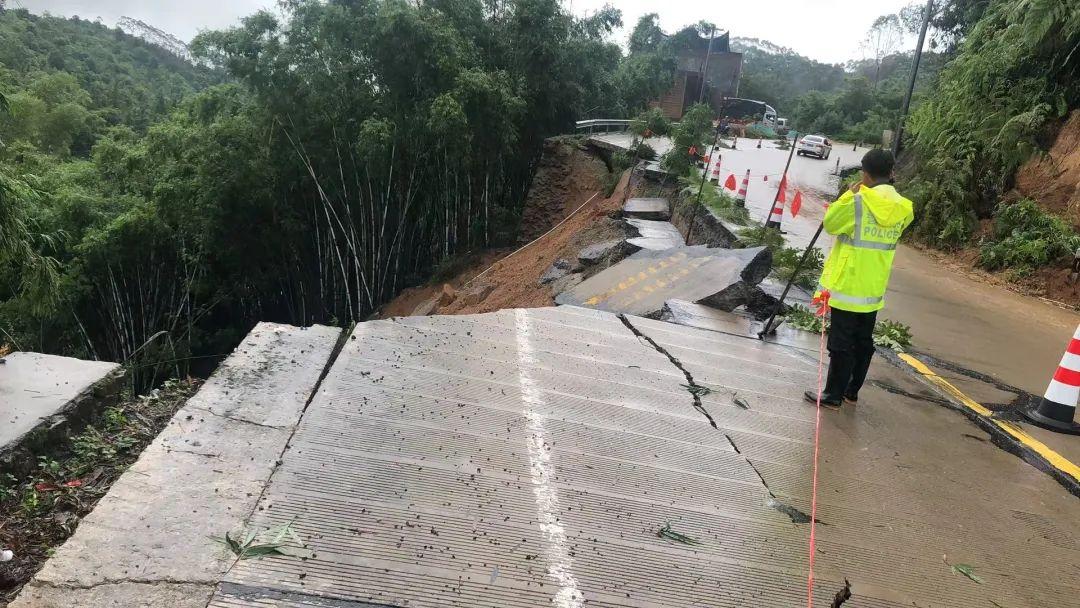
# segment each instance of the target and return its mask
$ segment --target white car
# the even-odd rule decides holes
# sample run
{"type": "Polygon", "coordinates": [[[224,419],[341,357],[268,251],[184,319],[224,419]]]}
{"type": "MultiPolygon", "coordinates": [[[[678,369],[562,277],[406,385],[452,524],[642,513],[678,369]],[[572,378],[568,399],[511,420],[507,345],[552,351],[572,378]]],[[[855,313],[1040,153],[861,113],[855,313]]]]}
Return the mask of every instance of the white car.
{"type": "Polygon", "coordinates": [[[818,135],[808,135],[799,140],[797,154],[802,155],[812,155],[822,159],[828,159],[831,154],[832,148],[832,144],[826,137],[818,135]]]}

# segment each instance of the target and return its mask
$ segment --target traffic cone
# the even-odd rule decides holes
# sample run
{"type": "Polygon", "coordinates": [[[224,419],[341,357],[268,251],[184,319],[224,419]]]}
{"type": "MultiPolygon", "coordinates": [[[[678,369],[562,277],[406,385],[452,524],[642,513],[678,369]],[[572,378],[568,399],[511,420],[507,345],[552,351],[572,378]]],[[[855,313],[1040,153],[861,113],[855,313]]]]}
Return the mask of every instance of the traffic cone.
{"type": "Polygon", "coordinates": [[[762,145],[762,140],[760,137],[759,140],[756,147],[758,148],[756,149],[761,149],[762,145]]]}
{"type": "Polygon", "coordinates": [[[766,224],[766,228],[774,228],[780,231],[783,215],[784,202],[777,200],[774,205],[769,218],[766,224]]]}
{"type": "Polygon", "coordinates": [[[736,199],[740,206],[746,207],[745,206],[750,175],[750,171],[748,168],[737,193],[736,199]]]}
{"type": "Polygon", "coordinates": [[[1080,425],[1074,422],[1077,403],[1080,398],[1080,326],[1074,334],[1048,387],[1040,404],[1032,409],[1023,411],[1024,416],[1038,425],[1051,430],[1071,434],[1080,435],[1080,425]]]}
{"type": "Polygon", "coordinates": [[[710,182],[719,185],[720,180],[721,156],[718,154],[710,176],[710,182]]]}

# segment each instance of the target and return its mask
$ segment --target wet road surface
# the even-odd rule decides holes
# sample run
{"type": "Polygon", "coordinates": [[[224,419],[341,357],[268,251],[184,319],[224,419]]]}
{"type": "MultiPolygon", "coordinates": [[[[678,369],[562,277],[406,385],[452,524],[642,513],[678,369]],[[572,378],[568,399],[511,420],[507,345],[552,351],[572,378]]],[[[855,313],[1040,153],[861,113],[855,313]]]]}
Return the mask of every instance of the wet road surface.
{"type": "MultiPolygon", "coordinates": [[[[814,412],[799,396],[817,380],[817,362],[804,350],[644,319],[564,307],[452,317],[421,317],[359,324],[305,414],[253,517],[257,527],[291,522],[316,556],[306,560],[276,556],[235,562],[210,606],[429,606],[672,606],[785,607],[805,605],[814,412]],[[687,384],[708,389],[697,406],[687,384]]],[[[817,605],[827,605],[847,577],[853,584],[851,607],[952,606],[1080,606],[1080,578],[1047,574],[1046,563],[1073,564],[1080,558],[1075,498],[1045,475],[989,444],[967,420],[937,405],[870,387],[858,409],[823,413],[816,595],[817,605]],[[981,585],[953,571],[949,564],[970,564],[981,585]]],[[[871,379],[915,393],[924,389],[908,375],[881,362],[871,379]]]]}

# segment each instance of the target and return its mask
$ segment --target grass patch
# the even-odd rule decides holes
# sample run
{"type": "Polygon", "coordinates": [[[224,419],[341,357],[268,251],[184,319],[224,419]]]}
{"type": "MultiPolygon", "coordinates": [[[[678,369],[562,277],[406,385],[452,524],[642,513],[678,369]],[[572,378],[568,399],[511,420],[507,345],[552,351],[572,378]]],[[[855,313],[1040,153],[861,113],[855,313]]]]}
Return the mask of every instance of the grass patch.
{"type": "Polygon", "coordinates": [[[36,471],[22,478],[7,474],[0,477],[0,547],[14,551],[14,559],[0,568],[0,604],[11,600],[59,545],[73,533],[80,519],[92,510],[95,504],[156,436],[198,387],[196,381],[170,381],[147,396],[125,397],[118,406],[108,408],[99,414],[81,431],[54,448],[51,454],[39,458],[36,471]]]}
{"type": "Polygon", "coordinates": [[[680,199],[686,203],[696,204],[700,190],[700,203],[721,219],[742,226],[750,224],[751,220],[746,208],[738,204],[735,198],[723,191],[721,187],[706,181],[702,182],[701,173],[695,170],[689,178],[680,178],[680,199]]]}

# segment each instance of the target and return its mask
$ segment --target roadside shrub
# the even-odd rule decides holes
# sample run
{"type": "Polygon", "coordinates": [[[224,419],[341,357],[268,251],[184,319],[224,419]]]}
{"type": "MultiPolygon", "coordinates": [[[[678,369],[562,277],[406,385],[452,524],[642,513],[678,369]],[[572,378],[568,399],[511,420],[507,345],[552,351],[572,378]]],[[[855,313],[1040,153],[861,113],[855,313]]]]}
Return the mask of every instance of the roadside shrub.
{"type": "MultiPolygon", "coordinates": [[[[911,346],[913,338],[910,327],[902,323],[886,319],[876,322],[873,334],[874,344],[879,347],[888,348],[896,352],[903,352],[911,346]]],[[[826,332],[829,330],[830,324],[828,320],[817,316],[812,310],[799,304],[791,305],[786,315],[787,323],[794,328],[814,333],[821,333],[823,324],[826,332]]]]}
{"type": "Polygon", "coordinates": [[[815,333],[821,333],[823,324],[828,331],[828,321],[818,316],[808,308],[800,304],[792,304],[786,315],[787,323],[794,328],[815,333]]]}
{"type": "Polygon", "coordinates": [[[979,265],[989,270],[1013,269],[1012,275],[1016,277],[1025,276],[1035,269],[1049,265],[1073,253],[1080,245],[1080,238],[1065,221],[1044,212],[1033,200],[1025,199],[1013,204],[999,206],[991,239],[983,243],[980,250],[979,265]]]}
{"type": "Polygon", "coordinates": [[[671,121],[665,116],[660,108],[652,108],[636,116],[630,124],[630,130],[639,137],[644,137],[647,129],[653,136],[664,136],[669,134],[672,128],[671,121]]]}
{"type": "Polygon", "coordinates": [[[877,322],[875,326],[873,336],[875,345],[881,347],[885,347],[897,352],[902,352],[911,346],[912,340],[911,328],[902,323],[886,319],[877,322]]]}
{"type": "MultiPolygon", "coordinates": [[[[794,284],[805,289],[813,289],[816,285],[824,263],[824,255],[821,249],[815,247],[811,250],[804,266],[795,277],[794,284]]],[[[791,279],[803,254],[803,250],[785,247],[773,253],[773,273],[784,282],[791,279]]]]}
{"type": "Polygon", "coordinates": [[[687,176],[692,175],[692,165],[689,150],[694,146],[700,153],[704,151],[707,141],[711,141],[712,127],[712,111],[706,104],[695,104],[685,114],[680,122],[671,129],[672,149],[665,154],[663,160],[663,165],[666,170],[678,176],[687,176]]]}
{"type": "Polygon", "coordinates": [[[747,210],[721,188],[707,181],[702,184],[700,173],[695,171],[695,174],[689,177],[680,179],[680,183],[683,187],[680,192],[680,197],[684,204],[694,204],[698,199],[699,188],[704,188],[701,197],[701,204],[712,211],[714,215],[724,220],[740,225],[750,224],[750,218],[747,210]]]}

